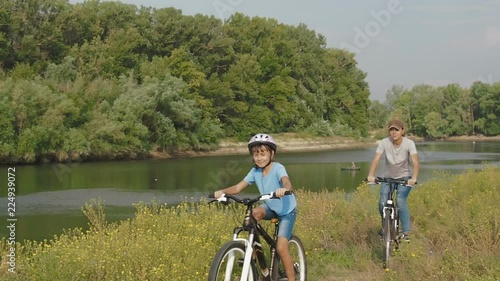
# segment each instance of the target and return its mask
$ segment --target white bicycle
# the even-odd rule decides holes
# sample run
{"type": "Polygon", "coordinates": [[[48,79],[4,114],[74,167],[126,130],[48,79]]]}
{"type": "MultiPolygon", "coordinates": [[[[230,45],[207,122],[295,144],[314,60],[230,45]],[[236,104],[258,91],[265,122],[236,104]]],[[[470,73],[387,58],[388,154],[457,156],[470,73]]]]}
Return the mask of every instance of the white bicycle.
{"type": "MultiPolygon", "coordinates": [[[[242,226],[236,227],[233,233],[233,239],[227,242],[219,249],[211,263],[208,280],[211,281],[221,280],[228,281],[259,281],[257,280],[281,281],[288,280],[279,257],[276,250],[279,221],[276,219],[271,220],[275,225],[275,230],[272,238],[252,215],[253,205],[257,202],[262,200],[278,198],[272,193],[261,195],[255,198],[248,198],[240,199],[231,195],[224,195],[215,201],[229,203],[230,200],[245,205],[246,207],[245,215],[242,226]],[[260,241],[261,236],[270,247],[270,259],[269,266],[260,241]],[[243,232],[248,233],[248,237],[242,238],[238,236],[243,232]]],[[[290,252],[294,265],[296,280],[307,281],[307,270],[305,250],[301,240],[296,236],[292,236],[289,242],[290,252]]],[[[213,193],[208,197],[213,198],[213,193]]],[[[285,194],[291,194],[290,191],[285,194]]]]}

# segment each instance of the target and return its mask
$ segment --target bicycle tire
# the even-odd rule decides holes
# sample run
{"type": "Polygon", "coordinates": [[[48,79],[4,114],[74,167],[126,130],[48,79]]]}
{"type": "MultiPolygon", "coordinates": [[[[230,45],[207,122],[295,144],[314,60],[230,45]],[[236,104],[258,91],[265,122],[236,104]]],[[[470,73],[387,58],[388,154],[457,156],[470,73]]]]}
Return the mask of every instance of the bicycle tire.
{"type": "Polygon", "coordinates": [[[383,263],[384,268],[388,268],[389,264],[389,261],[391,253],[391,248],[390,250],[391,244],[391,227],[392,223],[391,214],[391,210],[386,208],[383,221],[383,233],[384,253],[384,265],[383,263]]]}
{"type": "Polygon", "coordinates": [[[391,232],[391,236],[390,236],[392,241],[396,241],[398,235],[398,231],[397,218],[395,215],[395,218],[390,220],[391,232]]]}
{"type": "MultiPolygon", "coordinates": [[[[218,251],[212,260],[209,272],[208,281],[229,280],[240,280],[241,278],[243,267],[243,262],[245,254],[245,247],[242,242],[234,241],[229,241],[224,244],[218,251]],[[228,274],[230,277],[228,280],[226,277],[228,274]]],[[[248,281],[257,281],[257,272],[255,262],[252,260],[249,273],[248,281]]]]}
{"type": "MultiPolygon", "coordinates": [[[[296,278],[294,279],[297,281],[307,281],[307,263],[305,249],[300,239],[296,236],[292,236],[289,241],[289,246],[290,254],[293,260],[296,278]]],[[[272,274],[272,280],[280,281],[288,280],[285,273],[284,268],[279,255],[275,255],[274,268],[272,274]]]]}

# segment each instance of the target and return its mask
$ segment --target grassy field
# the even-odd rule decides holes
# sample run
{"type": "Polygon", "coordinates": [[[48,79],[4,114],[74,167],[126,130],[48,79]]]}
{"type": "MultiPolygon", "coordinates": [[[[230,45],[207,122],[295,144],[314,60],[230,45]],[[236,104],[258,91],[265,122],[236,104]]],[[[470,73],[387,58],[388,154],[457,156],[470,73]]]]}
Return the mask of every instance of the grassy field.
{"type": "MultiPolygon", "coordinates": [[[[377,207],[378,186],[361,185],[354,193],[347,195],[341,191],[330,191],[312,192],[305,190],[296,190],[299,203],[299,212],[295,232],[304,242],[307,252],[310,280],[500,280],[500,193],[499,168],[490,167],[480,171],[468,171],[460,175],[436,175],[436,179],[416,187],[409,197],[412,219],[413,234],[411,243],[402,245],[394,260],[394,266],[389,272],[382,269],[382,246],[376,234],[380,223],[377,207]]],[[[88,204],[83,210],[89,219],[90,231],[75,229],[50,241],[38,242],[27,241],[16,245],[15,273],[8,272],[10,248],[6,239],[1,239],[2,259],[0,267],[0,280],[66,281],[73,280],[206,280],[210,261],[219,247],[230,238],[233,227],[241,222],[243,209],[233,205],[227,206],[208,205],[206,201],[193,202],[186,198],[186,203],[176,206],[167,206],[158,202],[138,203],[136,218],[113,224],[107,224],[103,204],[97,200],[88,204]]]]}

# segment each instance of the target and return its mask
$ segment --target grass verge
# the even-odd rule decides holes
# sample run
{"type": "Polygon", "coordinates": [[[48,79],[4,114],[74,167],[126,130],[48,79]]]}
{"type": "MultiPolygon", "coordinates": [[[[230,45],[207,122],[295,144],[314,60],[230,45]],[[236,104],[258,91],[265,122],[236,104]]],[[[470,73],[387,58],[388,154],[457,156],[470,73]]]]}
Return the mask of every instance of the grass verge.
{"type": "MultiPolygon", "coordinates": [[[[341,190],[315,192],[297,190],[299,209],[295,232],[304,243],[307,251],[309,280],[500,280],[500,210],[497,206],[500,199],[499,168],[489,167],[479,171],[468,171],[456,176],[441,174],[432,180],[412,190],[409,200],[412,216],[412,242],[402,246],[394,258],[394,265],[388,272],[382,269],[382,248],[376,234],[380,221],[377,208],[378,186],[360,185],[356,191],[347,195],[341,190]]],[[[106,222],[103,204],[97,200],[89,203],[82,209],[89,219],[90,229],[84,232],[80,229],[74,229],[65,234],[44,242],[26,241],[16,244],[16,273],[8,272],[7,256],[10,246],[5,238],[0,241],[2,262],[0,266],[0,280],[135,280],[206,280],[210,262],[219,247],[230,238],[233,227],[240,223],[243,215],[243,209],[233,205],[226,206],[208,205],[206,201],[192,202],[186,199],[184,203],[177,206],[168,206],[159,202],[138,203],[135,218],[111,224],[106,222]]]]}

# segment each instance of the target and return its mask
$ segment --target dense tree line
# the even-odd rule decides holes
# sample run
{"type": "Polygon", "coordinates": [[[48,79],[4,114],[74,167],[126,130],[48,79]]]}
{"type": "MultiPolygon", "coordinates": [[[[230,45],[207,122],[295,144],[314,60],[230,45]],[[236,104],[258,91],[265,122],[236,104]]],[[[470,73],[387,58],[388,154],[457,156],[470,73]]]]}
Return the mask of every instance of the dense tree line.
{"type": "Polygon", "coordinates": [[[433,139],[451,136],[472,135],[500,135],[500,83],[489,84],[484,82],[477,81],[469,88],[463,88],[456,84],[439,87],[427,85],[417,85],[410,89],[405,89],[401,86],[395,85],[388,91],[385,103],[373,102],[370,107],[370,128],[380,128],[384,125],[383,121],[391,117],[398,117],[406,121],[409,133],[433,139]]]}
{"type": "Polygon", "coordinates": [[[25,1],[2,1],[0,8],[0,37],[2,69],[0,87],[2,103],[0,144],[2,162],[36,162],[42,159],[61,161],[71,159],[134,158],[152,150],[194,149],[200,150],[213,148],[223,136],[244,139],[257,132],[325,131],[331,134],[343,128],[338,134],[364,135],[367,131],[369,92],[364,73],[357,68],[353,53],[325,48],[325,39],[303,25],[291,26],[280,24],[276,20],[235,14],[226,22],[204,15],[186,16],[174,8],[157,9],[114,2],[89,1],[73,5],[64,0],[29,0],[25,1]]]}
{"type": "Polygon", "coordinates": [[[498,85],[477,84],[469,90],[450,85],[449,90],[437,89],[442,98],[431,112],[418,107],[430,93],[426,87],[393,93],[390,104],[370,103],[366,74],[358,68],[353,54],[345,50],[327,48],[324,37],[303,25],[293,26],[283,24],[271,19],[234,14],[227,22],[205,15],[186,16],[179,10],[171,8],[158,9],[115,2],[93,0],[71,5],[67,0],[0,0],[0,163],[132,158],[140,157],[152,150],[205,150],[215,148],[222,137],[245,139],[257,132],[307,132],[318,135],[366,136],[369,129],[379,127],[392,114],[400,114],[408,121],[414,133],[433,136],[478,132],[488,134],[498,134],[498,85]],[[456,95],[469,97],[468,105],[456,103],[456,95]],[[460,109],[466,113],[458,116],[454,113],[460,109]],[[458,124],[465,120],[470,123],[458,124]],[[496,98],[492,104],[490,97],[496,98]]]}

